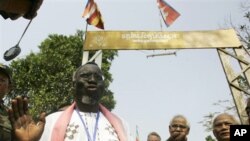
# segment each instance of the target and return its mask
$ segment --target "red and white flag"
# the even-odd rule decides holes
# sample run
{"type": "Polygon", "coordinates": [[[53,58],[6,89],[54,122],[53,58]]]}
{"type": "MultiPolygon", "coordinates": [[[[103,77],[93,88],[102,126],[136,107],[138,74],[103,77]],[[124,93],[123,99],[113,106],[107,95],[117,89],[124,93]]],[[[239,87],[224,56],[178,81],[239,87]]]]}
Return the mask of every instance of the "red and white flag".
{"type": "Polygon", "coordinates": [[[96,28],[104,29],[104,25],[101,14],[98,8],[96,2],[95,4],[94,0],[88,0],[87,5],[86,3],[85,9],[82,16],[85,18],[86,18],[87,23],[91,25],[98,27],[96,28]]]}
{"type": "Polygon", "coordinates": [[[162,17],[166,25],[169,26],[177,19],[180,15],[176,10],[163,0],[157,0],[158,6],[160,10],[162,17]]]}

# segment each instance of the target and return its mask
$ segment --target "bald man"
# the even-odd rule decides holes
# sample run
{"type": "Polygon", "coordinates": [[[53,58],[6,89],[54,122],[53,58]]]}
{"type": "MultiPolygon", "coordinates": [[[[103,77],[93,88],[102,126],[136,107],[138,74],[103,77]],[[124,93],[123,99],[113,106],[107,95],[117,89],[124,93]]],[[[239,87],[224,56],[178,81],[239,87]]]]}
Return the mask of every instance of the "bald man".
{"type": "Polygon", "coordinates": [[[215,119],[213,121],[213,133],[217,140],[218,141],[230,141],[230,125],[235,125],[239,124],[237,120],[234,117],[234,116],[227,113],[222,113],[215,117],[215,119]]]}

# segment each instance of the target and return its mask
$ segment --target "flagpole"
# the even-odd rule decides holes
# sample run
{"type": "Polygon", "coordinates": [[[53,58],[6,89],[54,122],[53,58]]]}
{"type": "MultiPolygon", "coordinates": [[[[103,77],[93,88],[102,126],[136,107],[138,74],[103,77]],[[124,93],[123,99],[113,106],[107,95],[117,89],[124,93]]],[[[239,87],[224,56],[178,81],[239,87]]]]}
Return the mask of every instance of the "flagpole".
{"type": "MultiPolygon", "coordinates": [[[[160,10],[159,11],[159,19],[160,27],[160,31],[163,31],[162,21],[161,18],[162,18],[164,22],[165,22],[162,14],[160,9],[159,8],[159,6],[156,7],[160,10]]],[[[158,5],[158,1],[157,4],[155,5],[158,5]]],[[[153,49],[153,51],[154,51],[154,50],[153,49]]],[[[147,57],[148,59],[148,56],[147,57]]]]}
{"type": "MultiPolygon", "coordinates": [[[[165,20],[164,19],[163,15],[160,9],[159,10],[160,14],[166,26],[168,27],[165,20]]],[[[173,51],[175,52],[164,54],[166,55],[170,55],[174,54],[176,57],[177,51],[173,51]]],[[[160,23],[161,28],[162,28],[162,24],[160,23]]],[[[162,29],[161,31],[163,31],[162,29]]],[[[165,50],[166,50],[166,49],[165,48],[165,50]]]]}
{"type": "Polygon", "coordinates": [[[88,28],[88,23],[86,21],[85,32],[84,36],[85,35],[84,37],[84,41],[86,41],[86,36],[88,35],[86,35],[88,28]]]}
{"type": "Polygon", "coordinates": [[[156,3],[157,7],[158,10],[159,8],[159,15],[160,19],[159,17],[160,25],[160,30],[163,31],[163,28],[161,18],[162,18],[165,24],[164,18],[162,14],[161,9],[160,9],[158,4],[159,4],[158,0],[156,1],[157,5],[156,3]]]}
{"type": "MultiPolygon", "coordinates": [[[[157,3],[159,11],[159,15],[160,19],[159,17],[161,31],[163,31],[162,20],[163,20],[166,26],[167,27],[168,27],[166,21],[165,22],[163,14],[161,10],[161,8],[160,10],[158,3],[159,5],[159,0],[157,0],[157,3]]],[[[174,52],[167,53],[157,54],[148,55],[147,58],[150,57],[158,56],[169,55],[175,55],[176,57],[176,52],[178,51],[174,51],[174,52]]],[[[166,49],[165,50],[166,52],[166,49]]]]}
{"type": "MultiPolygon", "coordinates": [[[[88,24],[93,25],[98,28],[103,29],[104,29],[104,25],[102,20],[100,11],[98,9],[97,4],[93,1],[95,0],[88,0],[84,10],[83,17],[86,18],[86,26],[85,33],[85,42],[86,44],[87,36],[88,24]],[[98,23],[94,22],[97,20],[98,20],[98,23]],[[96,14],[97,12],[97,16],[96,14]]],[[[91,60],[94,60],[101,69],[102,57],[102,52],[100,49],[99,51],[95,53],[91,60]]],[[[83,52],[82,65],[90,61],[89,59],[88,61],[89,55],[89,51],[84,51],[85,44],[83,48],[83,52]]]]}
{"type": "Polygon", "coordinates": [[[168,27],[166,21],[165,22],[164,17],[161,10],[159,8],[160,14],[166,26],[168,27]]]}
{"type": "Polygon", "coordinates": [[[159,15],[160,27],[161,31],[163,31],[161,18],[161,11],[159,9],[159,15]]]}
{"type": "MultiPolygon", "coordinates": [[[[89,55],[89,51],[84,51],[84,46],[83,44],[83,52],[82,61],[82,65],[83,65],[88,62],[89,55]]],[[[87,36],[88,24],[86,21],[85,33],[84,36],[84,43],[85,44],[87,36]]]]}

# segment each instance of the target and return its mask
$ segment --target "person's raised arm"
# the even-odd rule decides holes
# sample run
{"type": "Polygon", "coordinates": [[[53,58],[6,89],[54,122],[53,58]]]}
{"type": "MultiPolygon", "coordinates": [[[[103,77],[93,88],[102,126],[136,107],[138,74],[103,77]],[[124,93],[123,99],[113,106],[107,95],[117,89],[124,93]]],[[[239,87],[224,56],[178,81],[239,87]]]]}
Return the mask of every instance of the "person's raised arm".
{"type": "Polygon", "coordinates": [[[43,132],[45,123],[45,113],[41,113],[40,117],[38,122],[35,122],[32,117],[28,112],[28,102],[27,98],[22,99],[24,98],[17,96],[19,97],[17,97],[11,101],[12,107],[12,109],[9,109],[9,119],[10,119],[14,134],[14,136],[15,140],[20,141],[38,141],[40,138],[43,132]]]}

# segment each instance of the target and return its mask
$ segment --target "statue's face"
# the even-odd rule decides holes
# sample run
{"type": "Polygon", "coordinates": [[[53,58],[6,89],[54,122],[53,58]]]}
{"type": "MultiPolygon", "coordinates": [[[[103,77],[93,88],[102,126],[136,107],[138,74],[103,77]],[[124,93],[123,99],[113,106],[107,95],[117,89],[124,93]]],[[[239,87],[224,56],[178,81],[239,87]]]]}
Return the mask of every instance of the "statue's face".
{"type": "Polygon", "coordinates": [[[80,102],[80,101],[85,104],[96,104],[101,98],[103,94],[104,88],[104,82],[102,76],[103,76],[101,71],[99,67],[97,65],[93,64],[87,64],[78,69],[78,70],[75,75],[75,80],[74,84],[76,92],[75,95],[77,101],[80,102]]]}

